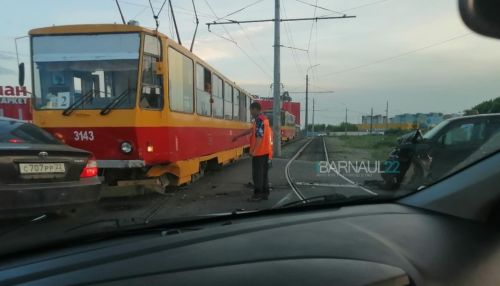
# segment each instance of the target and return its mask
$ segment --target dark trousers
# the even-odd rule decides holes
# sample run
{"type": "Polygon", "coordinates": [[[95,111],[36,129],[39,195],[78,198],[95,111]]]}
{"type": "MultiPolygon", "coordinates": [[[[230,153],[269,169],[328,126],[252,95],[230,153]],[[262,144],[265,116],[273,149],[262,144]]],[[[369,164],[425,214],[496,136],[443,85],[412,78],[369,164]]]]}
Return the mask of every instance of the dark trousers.
{"type": "Polygon", "coordinates": [[[269,155],[263,155],[261,156],[256,156],[252,157],[252,174],[254,185],[254,195],[259,196],[268,196],[269,194],[268,168],[268,161],[269,155]]]}

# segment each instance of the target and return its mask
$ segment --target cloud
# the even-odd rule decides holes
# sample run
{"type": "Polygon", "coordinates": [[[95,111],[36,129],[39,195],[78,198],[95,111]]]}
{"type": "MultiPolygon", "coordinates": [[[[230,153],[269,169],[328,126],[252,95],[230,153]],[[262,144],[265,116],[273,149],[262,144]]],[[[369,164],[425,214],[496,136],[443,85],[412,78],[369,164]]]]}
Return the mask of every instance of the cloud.
{"type": "Polygon", "coordinates": [[[11,60],[15,59],[15,56],[4,54],[0,51],[0,60],[11,60]]]}
{"type": "Polygon", "coordinates": [[[267,29],[264,25],[257,25],[252,27],[242,28],[235,31],[231,31],[229,35],[221,29],[217,30],[213,28],[213,32],[206,35],[196,40],[195,47],[195,53],[204,60],[214,62],[220,60],[232,59],[241,56],[234,52],[239,50],[236,45],[232,40],[234,40],[238,45],[242,46],[247,50],[255,53],[249,45],[248,41],[253,39],[267,29]]]}
{"type": "Polygon", "coordinates": [[[0,66],[0,75],[13,75],[16,73],[13,70],[0,66]]]}

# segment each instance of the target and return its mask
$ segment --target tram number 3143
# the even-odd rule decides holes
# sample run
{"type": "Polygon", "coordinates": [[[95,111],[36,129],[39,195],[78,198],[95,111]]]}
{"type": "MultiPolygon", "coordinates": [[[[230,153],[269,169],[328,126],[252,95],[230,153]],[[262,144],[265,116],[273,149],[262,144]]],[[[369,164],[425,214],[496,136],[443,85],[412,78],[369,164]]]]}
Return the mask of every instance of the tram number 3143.
{"type": "Polygon", "coordinates": [[[94,141],[95,138],[94,135],[93,131],[74,131],[73,134],[73,139],[76,141],[94,141]]]}

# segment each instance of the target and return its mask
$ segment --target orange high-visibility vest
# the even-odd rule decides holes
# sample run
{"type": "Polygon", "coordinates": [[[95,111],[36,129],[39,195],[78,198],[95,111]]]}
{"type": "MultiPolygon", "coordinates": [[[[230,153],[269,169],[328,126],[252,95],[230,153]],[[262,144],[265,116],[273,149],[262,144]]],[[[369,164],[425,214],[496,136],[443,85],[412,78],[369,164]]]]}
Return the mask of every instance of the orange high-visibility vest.
{"type": "Polygon", "coordinates": [[[252,156],[259,156],[268,155],[271,160],[273,153],[272,131],[270,126],[269,121],[265,115],[260,114],[256,117],[263,121],[264,129],[264,133],[261,142],[259,146],[255,146],[256,140],[256,124],[254,120],[252,128],[252,133],[250,139],[250,143],[251,149],[254,149],[252,156]]]}

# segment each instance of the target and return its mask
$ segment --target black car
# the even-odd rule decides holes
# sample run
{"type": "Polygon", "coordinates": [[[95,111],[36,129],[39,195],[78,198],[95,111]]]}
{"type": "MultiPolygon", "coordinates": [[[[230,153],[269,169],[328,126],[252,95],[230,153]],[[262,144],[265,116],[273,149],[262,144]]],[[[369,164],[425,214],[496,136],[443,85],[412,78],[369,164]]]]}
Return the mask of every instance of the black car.
{"type": "Polygon", "coordinates": [[[97,201],[100,194],[101,183],[97,175],[97,165],[91,153],[65,145],[45,131],[32,124],[26,122],[0,117],[0,217],[14,215],[66,210],[75,205],[97,201]]]}
{"type": "Polygon", "coordinates": [[[416,130],[400,137],[384,166],[399,167],[382,174],[387,189],[396,189],[402,186],[406,188],[415,188],[430,182],[434,182],[446,176],[476,151],[495,135],[500,132],[500,114],[488,114],[458,117],[445,120],[423,135],[420,130],[416,130]]]}

